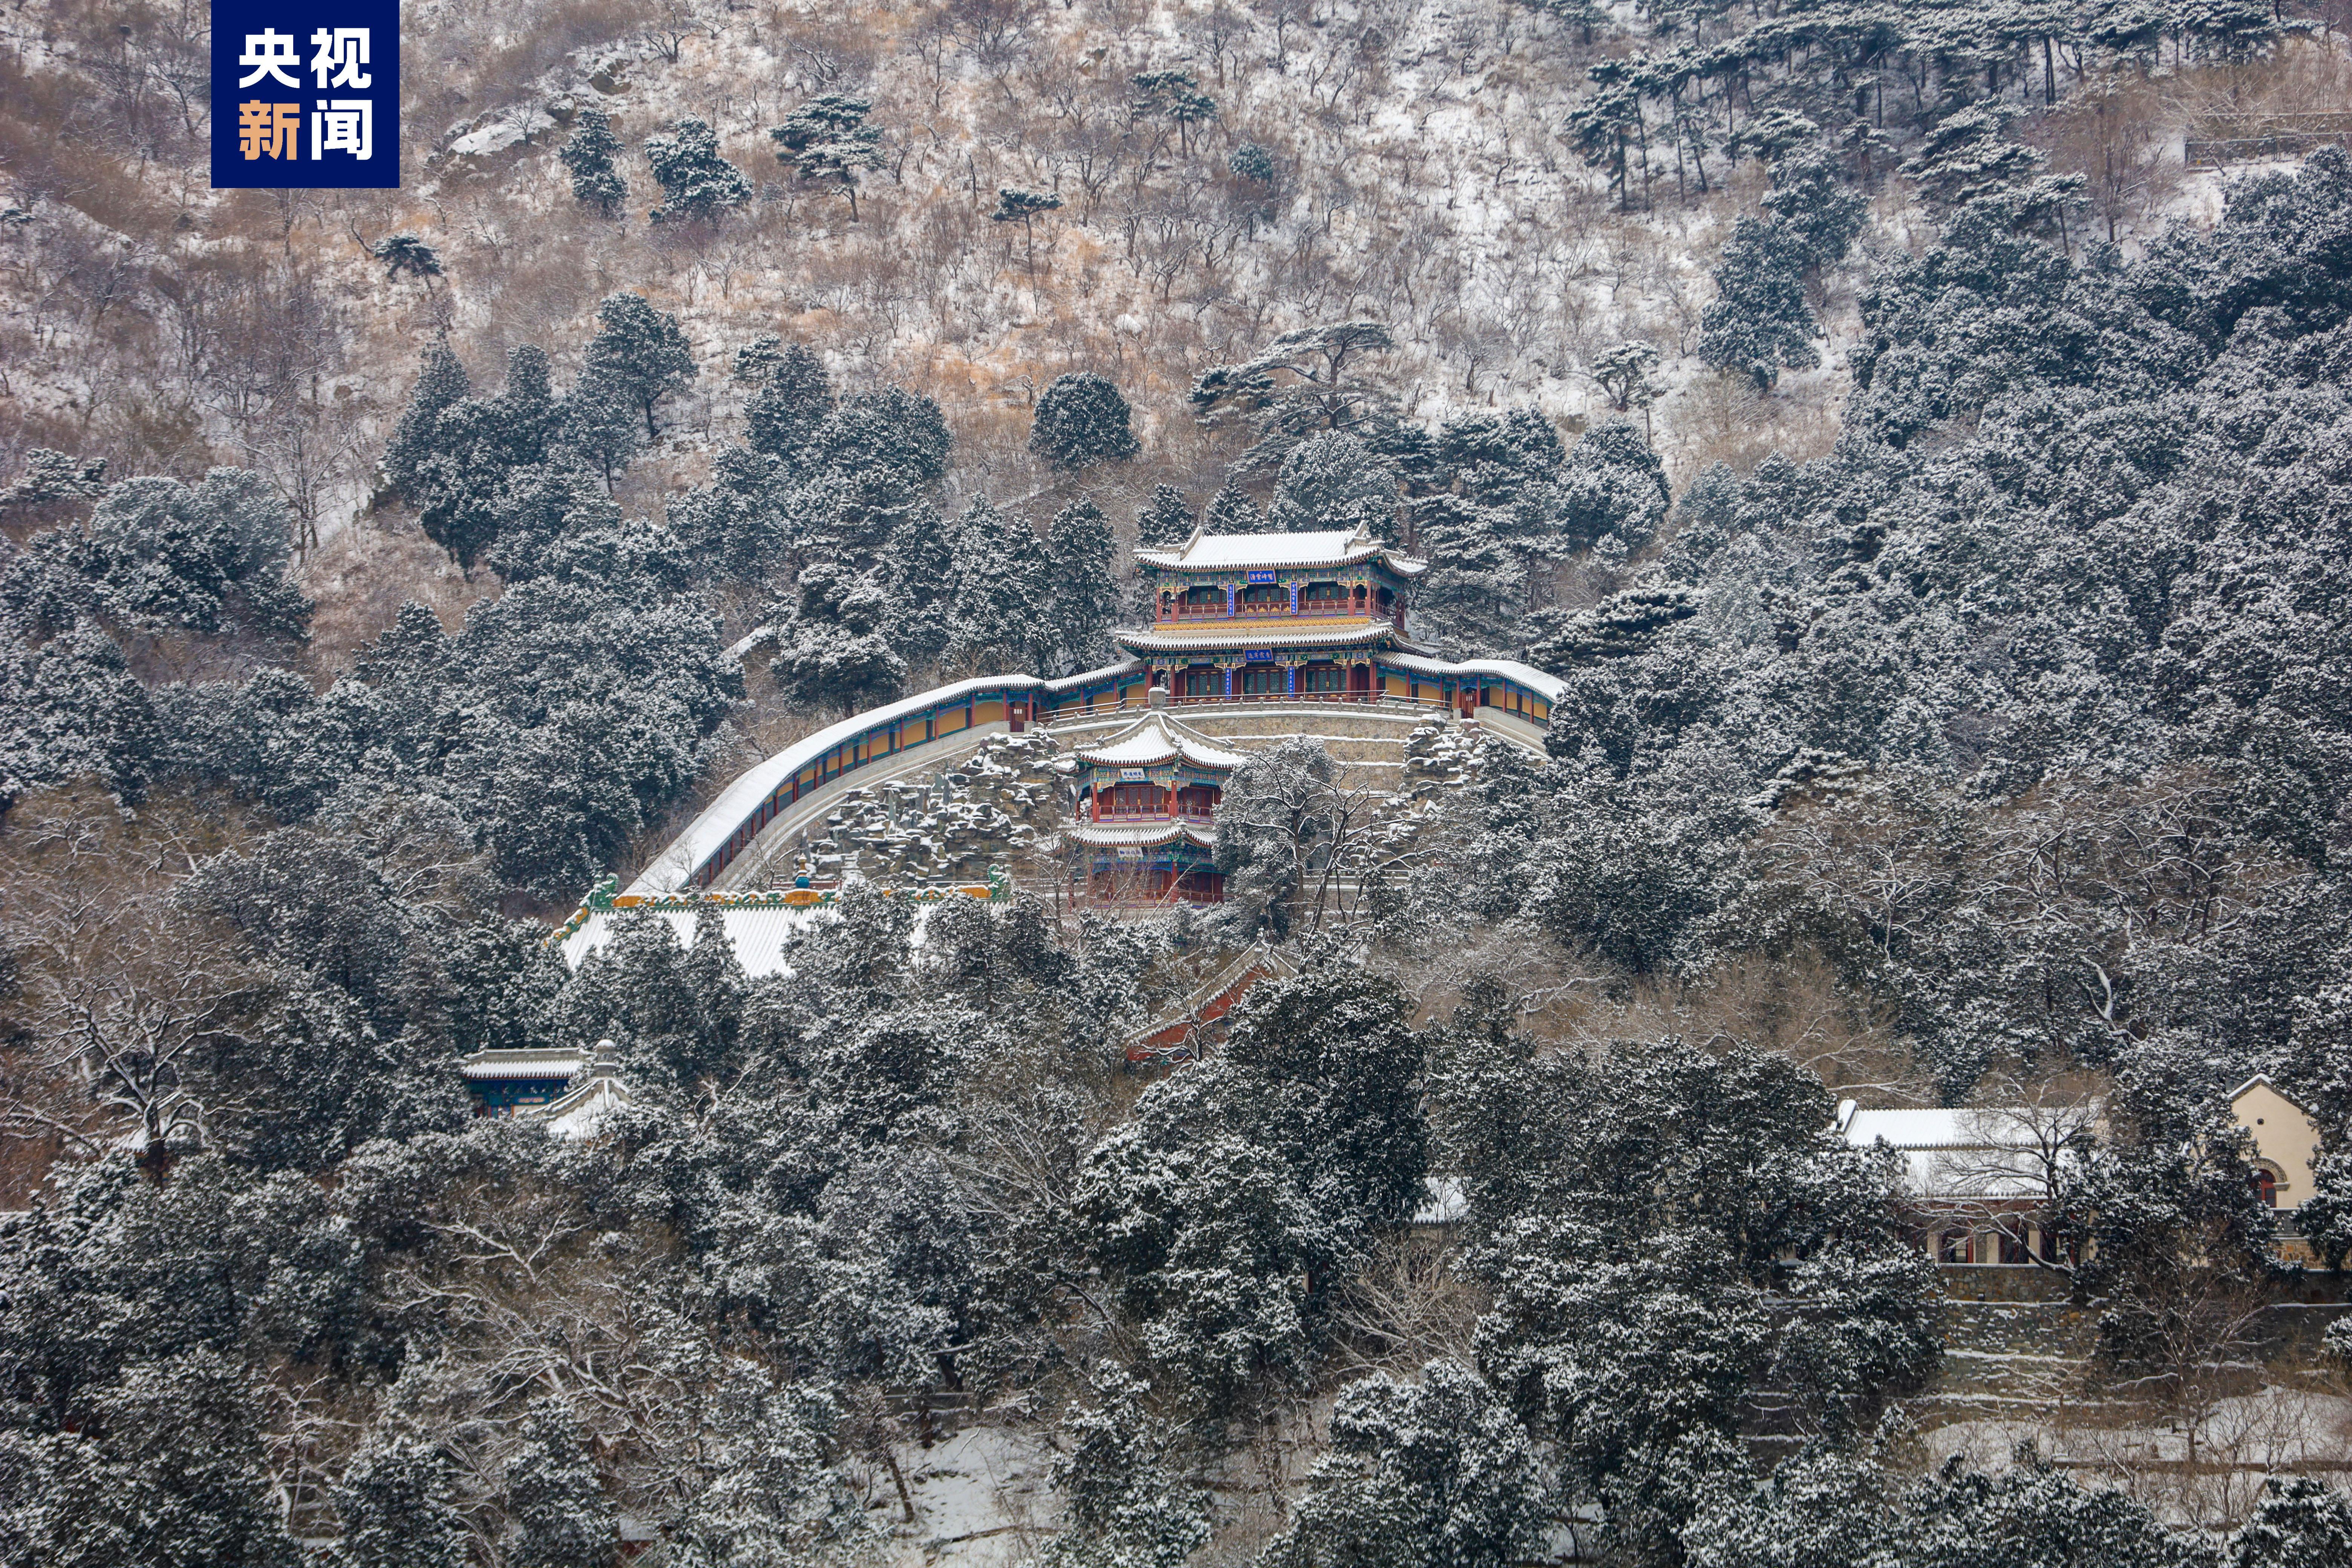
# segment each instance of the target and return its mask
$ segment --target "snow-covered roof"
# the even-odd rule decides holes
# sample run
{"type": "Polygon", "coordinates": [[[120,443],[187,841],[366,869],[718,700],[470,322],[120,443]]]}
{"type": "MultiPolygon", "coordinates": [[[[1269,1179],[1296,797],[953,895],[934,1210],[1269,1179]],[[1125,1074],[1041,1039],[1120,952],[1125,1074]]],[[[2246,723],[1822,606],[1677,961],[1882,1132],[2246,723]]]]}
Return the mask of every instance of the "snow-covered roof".
{"type": "Polygon", "coordinates": [[[1991,1147],[2000,1141],[1989,1135],[1984,1112],[1957,1108],[1917,1109],[1868,1109],[1853,1107],[1844,1114],[1843,1130],[1850,1142],[1864,1148],[1881,1139],[1898,1150],[1930,1150],[1991,1147]]]}
{"type": "MultiPolygon", "coordinates": [[[[1917,1196],[1947,1199],[2022,1200],[2040,1195],[2045,1181],[2047,1161],[2074,1157],[2062,1150],[2060,1118],[2048,1111],[2024,1108],[1872,1109],[1846,1100],[1838,1106],[1837,1127],[1851,1145],[1866,1149],[1883,1142],[1903,1159],[1907,1187],[1917,1196]]],[[[2096,1112],[2084,1112],[2080,1118],[2087,1129],[2096,1112]]]]}
{"type": "Polygon", "coordinates": [[[979,678],[932,689],[856,714],[792,744],[739,775],[625,889],[638,895],[673,892],[682,888],[775,790],[830,752],[894,721],[983,694],[1019,689],[1059,693],[1129,672],[1135,661],[1127,661],[1051,681],[1024,675],[979,678]]]}
{"type": "Polygon", "coordinates": [[[1263,534],[1204,534],[1197,531],[1182,544],[1171,549],[1138,550],[1137,562],[1157,568],[1185,571],[1339,567],[1377,559],[1392,573],[1408,578],[1424,572],[1427,563],[1395,551],[1360,529],[1263,534]]]}
{"type": "Polygon", "coordinates": [[[1368,645],[1412,649],[1416,648],[1386,619],[1317,617],[1311,620],[1283,618],[1222,617],[1209,622],[1176,623],[1167,627],[1111,633],[1118,645],[1136,651],[1173,652],[1230,648],[1235,647],[1298,648],[1368,645]]]}
{"type": "MultiPolygon", "coordinates": [[[[822,906],[795,907],[719,907],[719,920],[747,976],[753,978],[789,972],[783,954],[791,938],[821,917],[822,906]]],[[[567,963],[575,970],[589,953],[602,949],[611,937],[614,922],[633,910],[593,910],[579,929],[562,942],[562,952],[567,963]]],[[[689,948],[694,942],[697,913],[692,908],[642,910],[668,924],[681,948],[689,948]]]]}
{"type": "Polygon", "coordinates": [[[589,1137],[608,1115],[633,1103],[631,1094],[617,1078],[599,1077],[543,1107],[536,1108],[532,1120],[541,1121],[551,1136],[570,1139],[589,1137]]]}
{"type": "Polygon", "coordinates": [[[1453,662],[1405,653],[1387,657],[1387,661],[1398,668],[1433,675],[1487,675],[1507,679],[1538,692],[1549,702],[1561,701],[1568,689],[1564,681],[1536,668],[1517,661],[1497,659],[1478,659],[1453,662]]]}
{"type": "Polygon", "coordinates": [[[1204,847],[1213,847],[1214,829],[1205,825],[1178,821],[1167,821],[1133,825],[1084,824],[1065,829],[1065,837],[1094,847],[1150,847],[1183,838],[1204,847]]]}
{"type": "Polygon", "coordinates": [[[2264,1074],[2258,1073],[2231,1089],[2225,1098],[2225,1102],[2234,1106],[2236,1102],[2257,1087],[2267,1089],[2291,1106],[2308,1116],[2310,1110],[2293,1095],[2281,1089],[2264,1074]]]}
{"type": "Polygon", "coordinates": [[[1232,770],[1245,761],[1241,754],[1216,745],[1211,740],[1154,710],[1103,745],[1076,749],[1077,760],[1093,766],[1149,766],[1181,759],[1191,766],[1209,770],[1232,770]]]}
{"type": "Polygon", "coordinates": [[[1411,1223],[1417,1226],[1433,1226],[1457,1223],[1467,1214],[1467,1198],[1461,1179],[1450,1176],[1428,1176],[1423,1180],[1423,1200],[1412,1217],[1411,1223]]]}
{"type": "Polygon", "coordinates": [[[511,1079],[569,1079],[580,1071],[588,1059],[583,1052],[574,1049],[531,1049],[524,1050],[480,1050],[463,1059],[461,1066],[462,1076],[472,1081],[511,1079]]]}

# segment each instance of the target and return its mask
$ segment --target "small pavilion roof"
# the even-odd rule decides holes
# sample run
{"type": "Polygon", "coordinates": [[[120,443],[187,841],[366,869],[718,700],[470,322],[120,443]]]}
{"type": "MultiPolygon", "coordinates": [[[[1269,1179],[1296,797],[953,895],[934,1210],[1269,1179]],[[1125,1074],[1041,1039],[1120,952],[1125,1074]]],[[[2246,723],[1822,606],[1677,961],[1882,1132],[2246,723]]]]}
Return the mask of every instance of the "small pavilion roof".
{"type": "Polygon", "coordinates": [[[1185,839],[1202,847],[1213,847],[1214,827],[1186,820],[1169,819],[1131,825],[1082,824],[1065,828],[1064,837],[1075,842],[1098,847],[1147,848],[1185,839]]]}
{"type": "Polygon", "coordinates": [[[1409,642],[1388,619],[1339,618],[1222,617],[1200,622],[1178,623],[1146,630],[1118,630],[1110,634],[1120,647],[1138,652],[1181,653],[1188,651],[1211,651],[1238,647],[1294,648],[1374,647],[1419,652],[1418,645],[1409,642]]]}
{"type": "Polygon", "coordinates": [[[587,1054],[577,1049],[549,1049],[479,1050],[461,1061],[462,1077],[470,1080],[570,1079],[587,1064],[587,1054]]]}
{"type": "Polygon", "coordinates": [[[1426,562],[1402,554],[1360,528],[1290,533],[1207,535],[1197,529],[1188,540],[1174,548],[1138,550],[1137,562],[1163,570],[1207,571],[1337,568],[1375,560],[1400,577],[1415,577],[1426,570],[1426,562]]]}
{"type": "Polygon", "coordinates": [[[1155,710],[1100,746],[1076,748],[1076,758],[1085,764],[1102,767],[1152,766],[1180,760],[1192,766],[1213,771],[1228,771],[1242,764],[1244,756],[1225,749],[1155,710]]]}

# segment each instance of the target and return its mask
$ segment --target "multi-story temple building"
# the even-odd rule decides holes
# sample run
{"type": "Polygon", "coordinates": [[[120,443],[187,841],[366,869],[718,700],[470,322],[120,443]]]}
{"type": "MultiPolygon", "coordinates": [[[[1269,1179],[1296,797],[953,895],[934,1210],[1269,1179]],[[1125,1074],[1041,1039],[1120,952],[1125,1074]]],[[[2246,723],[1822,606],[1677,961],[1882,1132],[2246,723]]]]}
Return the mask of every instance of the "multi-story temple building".
{"type": "Polygon", "coordinates": [[[1427,567],[1364,533],[1342,531],[1262,535],[1204,535],[1198,531],[1174,549],[1138,551],[1137,563],[1154,590],[1154,623],[1145,629],[1114,633],[1114,640],[1149,667],[1151,685],[1167,688],[1179,701],[1312,696],[1370,699],[1415,683],[1412,663],[1430,663],[1404,636],[1407,588],[1427,567]]]}
{"type": "MultiPolygon", "coordinates": [[[[1509,659],[1438,659],[1407,637],[1409,600],[1428,568],[1360,530],[1283,534],[1201,535],[1136,557],[1152,589],[1150,625],[1113,634],[1122,658],[1105,667],[1052,679],[1022,674],[979,677],[923,691],[844,720],[787,747],[742,773],[613,900],[615,910],[658,900],[770,891],[778,868],[855,794],[940,773],[994,736],[1042,728],[1072,752],[1115,758],[1125,743],[1173,760],[1084,763],[1084,848],[1096,863],[1072,868],[1112,873],[1111,903],[1136,902],[1158,880],[1163,896],[1196,900],[1217,896],[1206,853],[1214,796],[1182,793],[1223,787],[1195,763],[1204,747],[1231,758],[1286,734],[1314,731],[1361,752],[1392,749],[1435,708],[1504,741],[1539,752],[1561,682],[1509,659]],[[1177,791],[1164,819],[1129,813],[1151,802],[1118,786],[1157,782],[1177,791]],[[1164,713],[1149,736],[1139,722],[1157,690],[1192,728],[1164,713]]],[[[600,941],[608,916],[583,907],[566,927],[566,952],[575,962],[600,941]]],[[[730,910],[729,921],[765,919],[770,912],[730,910]]]]}
{"type": "Polygon", "coordinates": [[[1073,875],[1088,901],[1131,902],[1179,899],[1192,902],[1215,902],[1223,899],[1223,879],[1213,867],[1213,816],[1227,778],[1245,759],[1169,717],[1161,709],[1168,700],[1164,688],[1154,687],[1147,716],[1100,745],[1080,745],[1074,752],[1076,821],[1064,835],[1076,848],[1073,875]]]}

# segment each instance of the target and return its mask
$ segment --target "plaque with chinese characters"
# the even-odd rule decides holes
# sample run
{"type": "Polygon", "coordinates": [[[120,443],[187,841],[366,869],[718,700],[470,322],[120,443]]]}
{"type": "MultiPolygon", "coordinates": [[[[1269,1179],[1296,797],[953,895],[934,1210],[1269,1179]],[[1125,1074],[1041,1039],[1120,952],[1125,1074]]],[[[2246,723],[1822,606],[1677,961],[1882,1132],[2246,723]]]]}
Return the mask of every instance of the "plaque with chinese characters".
{"type": "Polygon", "coordinates": [[[215,0],[212,6],[212,185],[215,188],[395,188],[400,184],[398,0],[305,5],[298,0],[215,0]]]}

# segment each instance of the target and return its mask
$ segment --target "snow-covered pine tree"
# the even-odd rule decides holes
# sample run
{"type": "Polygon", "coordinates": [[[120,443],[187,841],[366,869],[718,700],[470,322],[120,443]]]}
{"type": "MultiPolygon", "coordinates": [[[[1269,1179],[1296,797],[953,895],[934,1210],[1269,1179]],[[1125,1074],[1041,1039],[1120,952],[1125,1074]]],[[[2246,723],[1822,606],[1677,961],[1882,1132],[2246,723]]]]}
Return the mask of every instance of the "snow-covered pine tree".
{"type": "Polygon", "coordinates": [[[520,1444],[506,1461],[505,1509],[516,1530],[512,1558],[533,1568],[607,1568],[618,1556],[618,1537],[614,1511],[586,1447],[577,1415],[566,1401],[546,1395],[532,1401],[524,1417],[520,1444]]]}
{"type": "Polygon", "coordinates": [[[1107,1361],[1090,1376],[1091,1405],[1073,1405],[1062,1418],[1066,1451],[1055,1466],[1053,1483],[1067,1502],[1062,1530],[1046,1546],[1042,1558],[1048,1568],[1177,1568],[1208,1540],[1207,1500],[1174,1464],[1175,1434],[1147,1407],[1150,1385],[1107,1361]]]}
{"type": "Polygon", "coordinates": [[[1032,453],[1059,467],[1075,469],[1134,457],[1140,447],[1130,427],[1130,408],[1114,383],[1091,372],[1066,374],[1056,377],[1039,397],[1028,445],[1032,453]]]}
{"type": "Polygon", "coordinates": [[[801,572],[794,607],[780,629],[772,671],[780,685],[797,700],[847,714],[895,696],[908,670],[888,636],[888,603],[882,586],[873,574],[856,574],[835,562],[817,561],[801,572]]]}
{"type": "Polygon", "coordinates": [[[1268,531],[1282,532],[1362,529],[1375,538],[1393,543],[1397,534],[1398,487],[1394,471],[1350,431],[1327,431],[1309,437],[1293,448],[1283,462],[1265,520],[1268,531]]]}
{"type": "Polygon", "coordinates": [[[1702,333],[1696,354],[1708,366],[1748,375],[1759,391],[1769,391],[1782,368],[1809,369],[1822,363],[1813,341],[1821,331],[1804,297],[1803,276],[1811,250],[1775,222],[1742,216],[1724,248],[1715,277],[1718,296],[1702,311],[1702,333]]]}
{"type": "Polygon", "coordinates": [[[1118,584],[1112,570],[1117,548],[1108,521],[1092,500],[1082,497],[1059,511],[1050,524],[1045,546],[1045,567],[1049,581],[1047,634],[1040,649],[1040,665],[1050,674],[1066,674],[1095,666],[1108,648],[1105,634],[1118,605],[1118,584]]]}
{"type": "Polygon", "coordinates": [[[609,217],[617,216],[627,195],[627,184],[614,162],[622,145],[613,129],[612,117],[598,109],[580,110],[572,134],[557,156],[572,176],[572,190],[575,199],[609,217]]]}
{"type": "Polygon", "coordinates": [[[777,145],[776,157],[805,182],[837,185],[848,197],[851,222],[858,222],[857,190],[859,174],[882,166],[879,129],[864,123],[872,107],[869,100],[841,94],[824,94],[803,103],[769,133],[777,145]]]}
{"type": "Polygon", "coordinates": [[[1001,672],[1027,666],[1037,628],[1045,616],[1043,552],[1025,520],[1001,511],[983,495],[976,495],[954,526],[954,592],[949,618],[950,637],[946,658],[985,672],[1001,672]]]}
{"type": "Polygon", "coordinates": [[[806,449],[836,407],[830,377],[821,358],[804,344],[793,343],[782,349],[760,388],[745,405],[746,441],[755,450],[775,454],[798,468],[806,467],[806,449]]]}
{"type": "Polygon", "coordinates": [[[656,310],[643,295],[621,291],[606,298],[597,308],[598,331],[586,350],[583,379],[608,385],[642,413],[648,442],[658,437],[654,412],[659,403],[686,385],[696,371],[692,352],[676,315],[656,310]]]}
{"type": "Polygon", "coordinates": [[[421,482],[425,462],[441,451],[437,426],[442,414],[467,397],[471,388],[467,375],[444,332],[436,334],[424,352],[418,379],[384,453],[383,471],[413,506],[422,505],[421,482]]]}
{"type": "Polygon", "coordinates": [[[464,1568],[470,1559],[470,1539],[464,1517],[454,1503],[451,1466],[431,1443],[393,1429],[374,1436],[347,1467],[332,1495],[345,1531],[333,1553],[334,1568],[464,1568]]]}
{"type": "Polygon", "coordinates": [[[1202,525],[1207,534],[1251,534],[1267,532],[1265,515],[1247,492],[1235,484],[1228,482],[1213,495],[1203,516],[1202,525]]]}
{"type": "Polygon", "coordinates": [[[664,201],[649,215],[655,222],[691,221],[710,223],[749,202],[753,191],[741,171],[719,153],[717,134],[706,121],[689,115],[675,121],[667,132],[647,137],[642,151],[664,193],[664,201]]]}
{"type": "Polygon", "coordinates": [[[1189,537],[1197,521],[1181,490],[1165,483],[1155,486],[1148,501],[1136,511],[1138,545],[1147,548],[1179,545],[1189,537]]]}
{"type": "Polygon", "coordinates": [[[1868,204],[1861,193],[1846,188],[1839,179],[1836,161],[1827,147],[1815,142],[1793,149],[1770,163],[1773,188],[1762,197],[1762,208],[1801,251],[1806,269],[1814,276],[1842,262],[1864,228],[1868,204]]]}
{"type": "Polygon", "coordinates": [[[1339,1394],[1330,1418],[1331,1447],[1318,1462],[1291,1524],[1260,1553],[1257,1568],[1326,1568],[1359,1562],[1452,1568],[1503,1568],[1538,1557],[1549,1528],[1546,1480],[1525,1428],[1475,1372],[1449,1359],[1423,1366],[1418,1383],[1397,1382],[1384,1373],[1350,1384],[1339,1394]]]}

